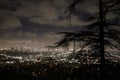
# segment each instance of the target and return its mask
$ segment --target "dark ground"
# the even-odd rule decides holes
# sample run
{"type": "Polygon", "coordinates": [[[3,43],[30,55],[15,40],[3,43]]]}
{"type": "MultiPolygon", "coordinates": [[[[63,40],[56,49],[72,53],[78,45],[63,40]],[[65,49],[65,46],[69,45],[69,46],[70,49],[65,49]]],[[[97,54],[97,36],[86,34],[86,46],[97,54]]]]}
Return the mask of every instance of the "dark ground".
{"type": "Polygon", "coordinates": [[[0,80],[120,80],[120,64],[116,63],[106,64],[104,67],[104,74],[103,72],[101,76],[101,74],[100,65],[98,64],[92,64],[88,65],[86,64],[82,65],[67,63],[59,63],[55,62],[49,63],[32,63],[26,62],[28,63],[22,63],[8,64],[0,65],[0,80]]]}

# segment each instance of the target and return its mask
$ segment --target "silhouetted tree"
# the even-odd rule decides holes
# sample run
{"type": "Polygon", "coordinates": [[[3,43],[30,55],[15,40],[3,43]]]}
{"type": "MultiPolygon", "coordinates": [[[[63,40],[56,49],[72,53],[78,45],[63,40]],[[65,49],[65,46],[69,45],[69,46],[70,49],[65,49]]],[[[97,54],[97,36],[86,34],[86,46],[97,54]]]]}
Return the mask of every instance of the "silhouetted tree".
{"type": "MultiPolygon", "coordinates": [[[[99,13],[95,14],[97,15],[91,16],[85,21],[93,21],[93,23],[88,25],[89,26],[85,26],[86,28],[86,30],[85,31],[73,32],[72,33],[62,32],[63,35],[64,33],[64,37],[57,43],[61,43],[62,44],[57,46],[61,46],[63,44],[67,43],[67,44],[72,41],[83,41],[84,43],[84,47],[88,46],[91,47],[91,52],[99,54],[97,53],[99,53],[100,58],[100,62],[103,66],[105,63],[105,53],[108,51],[105,51],[105,48],[109,47],[113,49],[114,48],[120,49],[119,48],[118,44],[120,43],[120,39],[118,35],[120,32],[118,27],[120,26],[119,21],[119,17],[118,17],[120,13],[120,1],[118,0],[110,0],[102,1],[104,0],[99,0],[99,13]],[[112,17],[108,17],[110,16],[111,13],[112,15],[112,17]],[[114,28],[115,27],[117,28],[114,28]]],[[[70,19],[71,21],[71,15],[79,1],[82,1],[80,0],[75,0],[74,2],[67,7],[66,13],[68,12],[70,16],[69,15],[70,19]]],[[[70,25],[71,27],[71,22],[70,25]]]]}

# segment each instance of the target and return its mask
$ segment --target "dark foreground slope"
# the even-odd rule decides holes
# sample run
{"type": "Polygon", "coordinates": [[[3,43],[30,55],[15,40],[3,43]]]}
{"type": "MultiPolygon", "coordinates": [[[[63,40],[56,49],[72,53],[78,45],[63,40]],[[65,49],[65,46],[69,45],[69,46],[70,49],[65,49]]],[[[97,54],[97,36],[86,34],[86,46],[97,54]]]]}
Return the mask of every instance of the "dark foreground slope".
{"type": "MultiPolygon", "coordinates": [[[[101,74],[100,65],[98,64],[94,64],[86,65],[88,64],[81,65],[73,63],[72,64],[70,63],[57,62],[41,63],[36,63],[28,62],[26,63],[22,63],[8,64],[0,65],[0,80],[101,80],[101,74]]],[[[120,64],[116,63],[112,63],[110,64],[106,64],[104,67],[104,72],[103,76],[104,80],[106,79],[107,80],[120,80],[120,75],[119,77],[120,71],[120,64]]]]}

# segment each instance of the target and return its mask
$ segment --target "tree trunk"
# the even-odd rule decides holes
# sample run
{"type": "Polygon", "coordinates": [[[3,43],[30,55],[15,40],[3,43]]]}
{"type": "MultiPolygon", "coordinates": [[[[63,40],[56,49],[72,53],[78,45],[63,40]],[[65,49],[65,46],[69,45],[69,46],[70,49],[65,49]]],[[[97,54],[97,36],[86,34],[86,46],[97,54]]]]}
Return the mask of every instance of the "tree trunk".
{"type": "Polygon", "coordinates": [[[104,70],[105,60],[105,55],[104,57],[105,53],[104,49],[105,51],[104,46],[104,19],[103,6],[103,0],[99,0],[99,48],[100,58],[101,68],[100,66],[101,73],[100,80],[105,80],[105,74],[104,70]]]}
{"type": "Polygon", "coordinates": [[[76,47],[76,43],[74,39],[73,44],[73,53],[75,53],[76,47]]]}
{"type": "Polygon", "coordinates": [[[100,54],[100,61],[101,65],[104,65],[105,63],[105,58],[104,53],[105,55],[104,51],[105,53],[104,48],[104,17],[103,10],[103,6],[102,2],[103,4],[102,0],[99,0],[99,23],[100,21],[99,28],[99,39],[100,51],[99,50],[100,54]]]}

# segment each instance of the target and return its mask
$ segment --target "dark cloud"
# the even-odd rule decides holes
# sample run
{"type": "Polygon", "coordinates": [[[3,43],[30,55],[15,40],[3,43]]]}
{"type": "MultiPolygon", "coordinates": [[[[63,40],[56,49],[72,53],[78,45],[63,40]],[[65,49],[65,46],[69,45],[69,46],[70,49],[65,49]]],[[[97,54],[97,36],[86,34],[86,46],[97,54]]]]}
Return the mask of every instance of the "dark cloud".
{"type": "MultiPolygon", "coordinates": [[[[84,19],[88,17],[92,14],[88,14],[88,12],[96,12],[97,9],[93,7],[90,7],[89,5],[92,5],[93,0],[92,0],[90,4],[88,3],[76,7],[78,7],[75,14],[72,15],[72,27],[69,27],[69,22],[68,18],[65,18],[66,15],[62,13],[64,13],[65,9],[72,1],[73,0],[0,0],[0,37],[2,41],[3,39],[2,43],[0,40],[0,47],[7,45],[8,44],[4,41],[7,41],[9,42],[9,46],[14,44],[8,41],[11,41],[9,40],[15,40],[13,41],[20,40],[32,40],[32,42],[38,42],[40,46],[41,45],[51,44],[58,39],[59,36],[56,35],[57,32],[62,31],[68,31],[79,30],[83,27],[80,27],[91,23],[92,22],[84,22],[84,19]],[[83,7],[87,5],[90,8],[86,7],[83,7]],[[76,12],[79,11],[81,12],[76,12]],[[78,17],[81,16],[83,17],[78,17]],[[95,9],[92,9],[93,8],[95,9]]],[[[29,45],[39,46],[35,43],[32,43],[28,45],[31,46],[29,45]]],[[[14,43],[17,44],[17,43],[18,42],[14,43]]]]}
{"type": "Polygon", "coordinates": [[[0,9],[12,11],[14,11],[18,8],[17,7],[21,5],[18,1],[19,0],[0,0],[0,9]]]}

